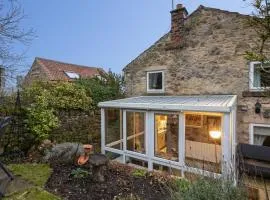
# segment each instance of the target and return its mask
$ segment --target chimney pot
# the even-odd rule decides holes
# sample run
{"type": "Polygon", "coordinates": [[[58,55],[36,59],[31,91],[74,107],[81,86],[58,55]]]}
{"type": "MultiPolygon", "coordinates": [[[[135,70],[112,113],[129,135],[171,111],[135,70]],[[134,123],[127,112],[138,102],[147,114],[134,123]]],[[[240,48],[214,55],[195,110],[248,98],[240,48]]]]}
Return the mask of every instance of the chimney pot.
{"type": "Polygon", "coordinates": [[[182,4],[177,4],[176,9],[180,9],[184,7],[183,6],[182,4]]]}

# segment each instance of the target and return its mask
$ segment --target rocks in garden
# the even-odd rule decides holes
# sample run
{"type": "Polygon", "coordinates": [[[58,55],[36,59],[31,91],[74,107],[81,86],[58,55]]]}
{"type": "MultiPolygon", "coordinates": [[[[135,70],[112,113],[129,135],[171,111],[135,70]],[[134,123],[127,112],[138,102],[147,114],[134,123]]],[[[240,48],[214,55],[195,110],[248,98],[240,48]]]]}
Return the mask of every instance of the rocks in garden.
{"type": "Polygon", "coordinates": [[[28,152],[28,154],[27,156],[29,161],[34,162],[38,162],[42,161],[43,156],[47,154],[54,145],[54,143],[47,139],[43,141],[42,140],[41,145],[40,143],[38,147],[37,145],[32,146],[28,152]]]}
{"type": "Polygon", "coordinates": [[[89,162],[92,167],[93,180],[99,182],[104,182],[105,180],[104,175],[104,171],[108,163],[108,159],[105,155],[101,154],[94,154],[90,156],[89,161],[89,162]]]}
{"type": "Polygon", "coordinates": [[[57,144],[53,146],[49,152],[47,152],[43,159],[43,161],[47,162],[66,163],[74,163],[75,159],[79,156],[83,154],[84,152],[83,144],[77,143],[60,143],[62,144],[57,144]]]}

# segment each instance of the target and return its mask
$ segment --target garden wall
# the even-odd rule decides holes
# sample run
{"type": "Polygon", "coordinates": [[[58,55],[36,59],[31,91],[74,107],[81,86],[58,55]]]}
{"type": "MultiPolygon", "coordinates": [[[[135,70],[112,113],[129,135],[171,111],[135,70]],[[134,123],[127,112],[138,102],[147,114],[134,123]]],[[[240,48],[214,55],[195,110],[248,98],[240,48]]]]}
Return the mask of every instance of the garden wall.
{"type": "Polygon", "coordinates": [[[97,111],[89,113],[75,110],[76,111],[59,111],[58,113],[58,117],[60,121],[60,125],[57,129],[53,130],[51,134],[50,135],[50,140],[54,141],[58,143],[67,142],[79,142],[85,144],[89,144],[87,143],[94,144],[95,146],[97,151],[99,151],[100,147],[100,126],[101,120],[100,111],[97,111]]]}

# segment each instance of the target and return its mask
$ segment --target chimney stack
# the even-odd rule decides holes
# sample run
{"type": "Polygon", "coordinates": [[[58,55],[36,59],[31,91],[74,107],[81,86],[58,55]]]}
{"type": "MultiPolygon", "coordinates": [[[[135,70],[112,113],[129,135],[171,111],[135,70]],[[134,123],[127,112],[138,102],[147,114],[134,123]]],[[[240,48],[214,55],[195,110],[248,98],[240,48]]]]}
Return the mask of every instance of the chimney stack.
{"type": "Polygon", "coordinates": [[[176,9],[171,11],[171,43],[174,45],[179,46],[181,42],[184,32],[184,26],[185,20],[188,14],[187,10],[186,9],[182,4],[178,4],[176,8],[176,9]]]}

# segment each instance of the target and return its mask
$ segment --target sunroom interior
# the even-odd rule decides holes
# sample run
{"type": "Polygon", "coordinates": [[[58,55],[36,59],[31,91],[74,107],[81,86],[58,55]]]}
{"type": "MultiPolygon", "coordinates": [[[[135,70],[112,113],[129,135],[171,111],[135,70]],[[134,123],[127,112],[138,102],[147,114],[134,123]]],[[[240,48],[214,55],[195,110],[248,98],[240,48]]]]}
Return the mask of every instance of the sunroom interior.
{"type": "Polygon", "coordinates": [[[166,168],[167,169],[180,171],[180,175],[184,176],[185,172],[198,174],[220,176],[229,171],[233,171],[234,166],[235,144],[236,102],[236,96],[232,95],[214,95],[210,96],[179,96],[175,97],[169,96],[143,96],[117,100],[100,103],[101,113],[101,145],[102,153],[106,153],[110,155],[115,159],[124,163],[131,163],[141,165],[149,170],[166,168]]]}

